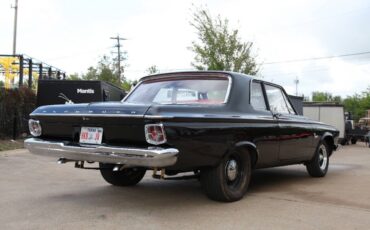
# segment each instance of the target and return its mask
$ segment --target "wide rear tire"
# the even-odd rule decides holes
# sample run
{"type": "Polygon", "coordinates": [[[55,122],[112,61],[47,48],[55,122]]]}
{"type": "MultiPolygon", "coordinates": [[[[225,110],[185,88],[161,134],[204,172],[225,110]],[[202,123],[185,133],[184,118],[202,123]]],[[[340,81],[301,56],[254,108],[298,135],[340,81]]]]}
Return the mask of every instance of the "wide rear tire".
{"type": "Polygon", "coordinates": [[[217,167],[209,168],[201,170],[200,177],[201,184],[203,189],[208,197],[213,200],[227,202],[231,202],[239,200],[244,196],[247,191],[250,182],[251,172],[251,159],[249,153],[247,152],[234,151],[226,156],[220,163],[217,167]]]}
{"type": "Polygon", "coordinates": [[[306,168],[310,176],[315,177],[324,177],[326,174],[328,170],[329,164],[329,157],[331,149],[330,148],[326,142],[324,141],[325,142],[320,142],[317,149],[315,154],[312,160],[306,163],[306,168]]]}
{"type": "Polygon", "coordinates": [[[118,186],[131,186],[135,185],[141,181],[145,174],[146,170],[147,169],[141,168],[130,168],[124,169],[120,171],[112,171],[115,166],[114,164],[109,164],[99,163],[101,169],[100,170],[101,174],[105,181],[113,185],[118,186]]]}

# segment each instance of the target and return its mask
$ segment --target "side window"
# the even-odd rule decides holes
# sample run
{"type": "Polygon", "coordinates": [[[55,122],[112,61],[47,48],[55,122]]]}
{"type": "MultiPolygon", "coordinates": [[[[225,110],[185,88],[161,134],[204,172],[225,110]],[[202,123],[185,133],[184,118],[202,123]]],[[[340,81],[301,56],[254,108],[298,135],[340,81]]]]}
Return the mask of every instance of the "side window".
{"type": "Polygon", "coordinates": [[[261,83],[256,82],[252,82],[251,91],[250,96],[251,94],[251,104],[254,109],[259,110],[267,110],[265,101],[264,97],[261,83]]]}
{"type": "Polygon", "coordinates": [[[286,93],[285,95],[282,91],[282,93],[286,102],[286,104],[290,114],[296,114],[286,95],[286,93]]]}
{"type": "Polygon", "coordinates": [[[271,111],[275,113],[288,114],[294,114],[294,111],[285,97],[285,96],[282,90],[279,88],[269,85],[266,84],[265,86],[267,98],[268,98],[269,104],[271,111]]]}

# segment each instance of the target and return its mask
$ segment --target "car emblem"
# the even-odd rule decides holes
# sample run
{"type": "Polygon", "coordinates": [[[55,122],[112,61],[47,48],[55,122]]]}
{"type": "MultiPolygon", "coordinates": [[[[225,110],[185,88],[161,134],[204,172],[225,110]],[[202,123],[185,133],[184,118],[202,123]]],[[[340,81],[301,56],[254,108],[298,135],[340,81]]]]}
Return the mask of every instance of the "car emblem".
{"type": "Polygon", "coordinates": [[[82,117],[83,122],[84,121],[87,121],[91,119],[87,117],[82,117]]]}

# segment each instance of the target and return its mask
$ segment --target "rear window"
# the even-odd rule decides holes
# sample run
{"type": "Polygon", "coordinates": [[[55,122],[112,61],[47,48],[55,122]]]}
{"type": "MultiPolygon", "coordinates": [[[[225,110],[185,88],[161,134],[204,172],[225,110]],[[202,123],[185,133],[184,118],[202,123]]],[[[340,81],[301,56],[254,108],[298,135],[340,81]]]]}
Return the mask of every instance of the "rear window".
{"type": "Polygon", "coordinates": [[[225,77],[215,77],[213,78],[202,79],[190,78],[186,79],[186,78],[155,80],[148,80],[141,83],[129,96],[125,101],[132,103],[146,103],[169,104],[223,104],[226,100],[229,84],[229,79],[225,77]]]}

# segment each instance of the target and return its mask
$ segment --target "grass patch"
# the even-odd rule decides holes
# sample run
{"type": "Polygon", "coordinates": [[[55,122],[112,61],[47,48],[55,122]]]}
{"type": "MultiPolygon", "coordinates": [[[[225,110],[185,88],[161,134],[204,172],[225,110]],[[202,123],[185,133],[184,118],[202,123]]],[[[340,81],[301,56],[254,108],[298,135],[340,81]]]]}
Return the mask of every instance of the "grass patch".
{"type": "Polygon", "coordinates": [[[16,141],[10,140],[0,140],[0,151],[11,150],[15,149],[19,149],[24,148],[24,140],[14,140],[16,141]]]}

